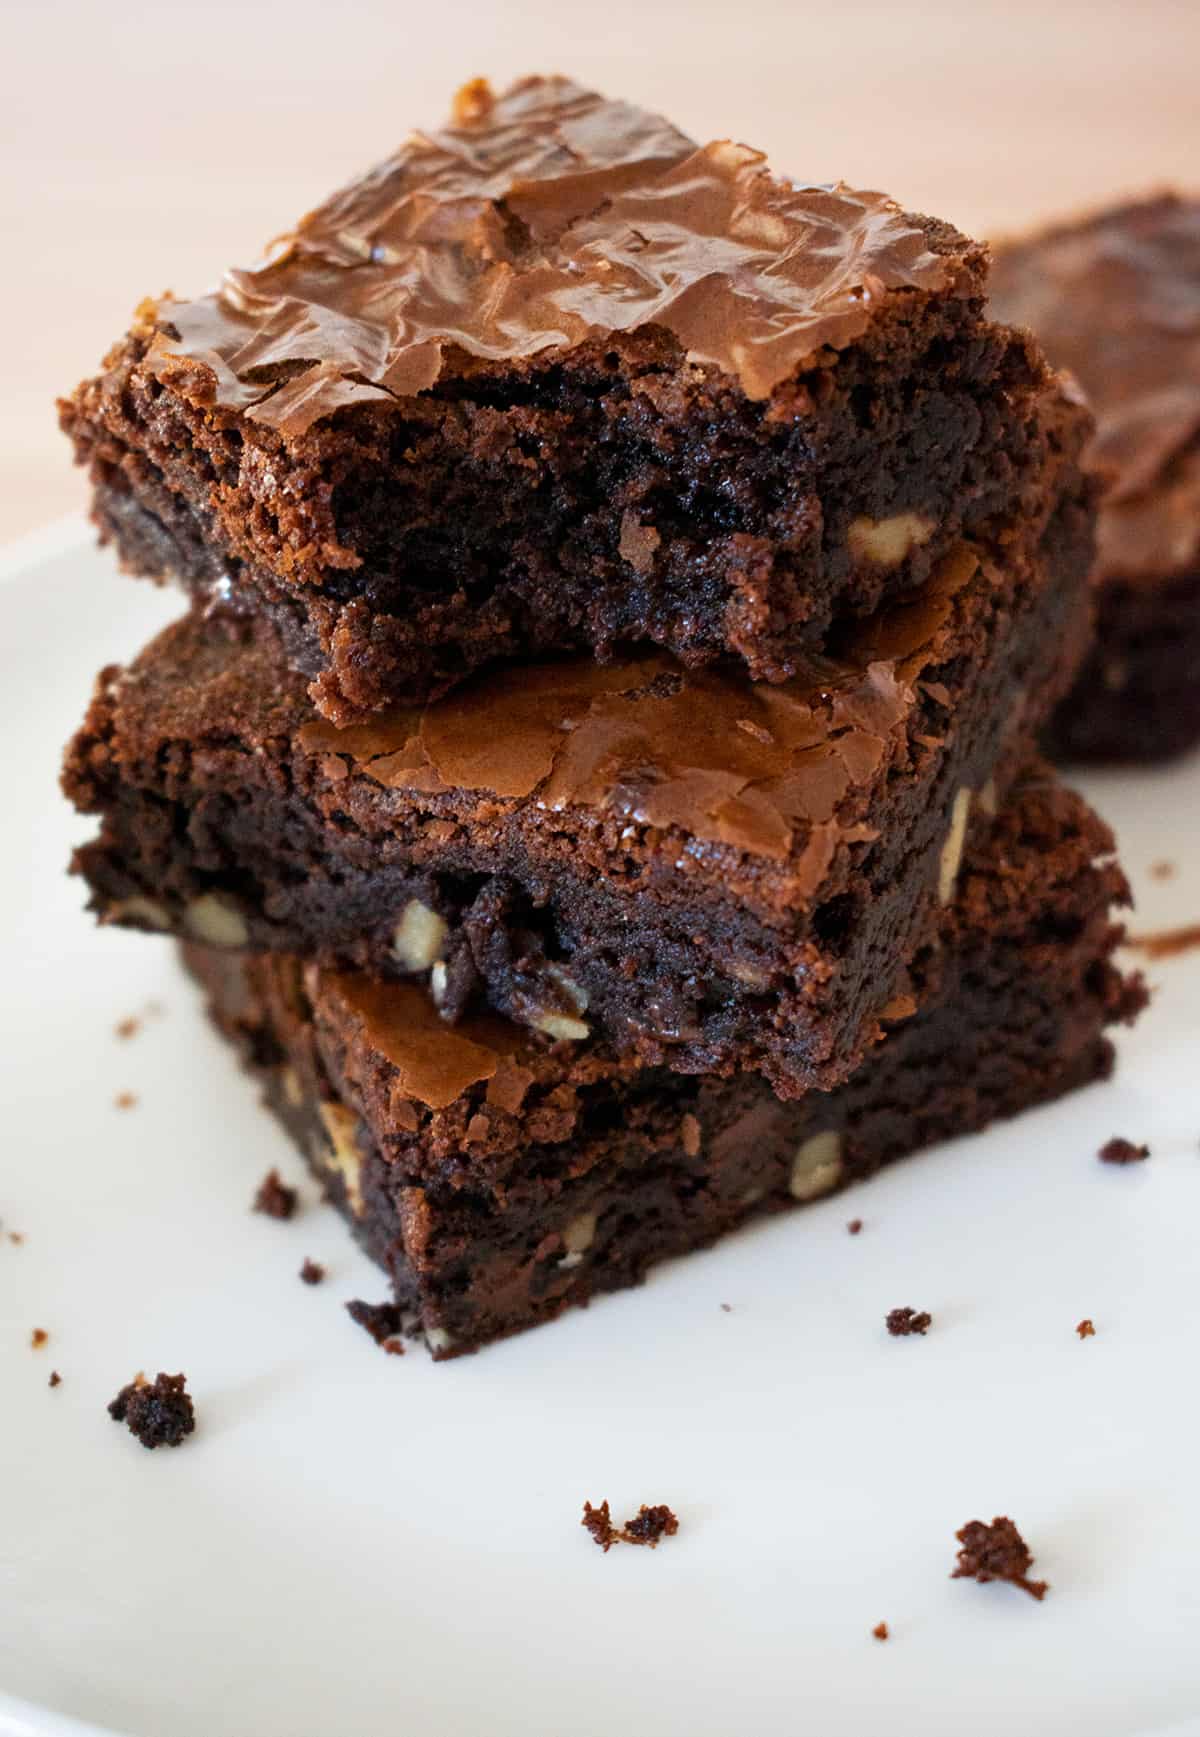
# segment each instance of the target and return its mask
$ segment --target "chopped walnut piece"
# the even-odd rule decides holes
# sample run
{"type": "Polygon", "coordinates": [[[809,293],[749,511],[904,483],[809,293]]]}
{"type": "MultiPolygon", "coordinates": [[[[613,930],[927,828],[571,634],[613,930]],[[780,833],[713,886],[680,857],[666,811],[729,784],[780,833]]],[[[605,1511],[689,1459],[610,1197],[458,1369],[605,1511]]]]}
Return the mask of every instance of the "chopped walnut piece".
{"type": "Polygon", "coordinates": [[[476,77],[463,84],[455,94],[452,103],[453,122],[461,128],[484,120],[493,108],[495,100],[493,92],[488,80],[482,77],[476,77]]]}
{"type": "Polygon", "coordinates": [[[34,1328],[31,1333],[31,1347],[35,1349],[41,1349],[48,1341],[49,1334],[42,1328],[34,1328]]]}
{"type": "Polygon", "coordinates": [[[1095,1336],[1095,1328],[1091,1318],[1083,1318],[1076,1326],[1075,1331],[1081,1340],[1090,1337],[1095,1336]]]}
{"type": "Polygon", "coordinates": [[[886,1641],[889,1637],[889,1628],[886,1621],[880,1621],[871,1631],[874,1638],[881,1641],[886,1641]]]}

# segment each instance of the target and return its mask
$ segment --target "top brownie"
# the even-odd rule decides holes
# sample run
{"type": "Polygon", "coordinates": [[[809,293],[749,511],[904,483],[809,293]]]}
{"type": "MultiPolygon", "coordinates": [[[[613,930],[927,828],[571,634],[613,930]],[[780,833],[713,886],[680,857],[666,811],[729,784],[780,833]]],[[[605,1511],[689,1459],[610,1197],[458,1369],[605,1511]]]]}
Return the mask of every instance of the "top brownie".
{"type": "Polygon", "coordinates": [[[756,680],[785,681],[830,630],[923,583],[950,548],[1038,506],[1047,435],[1036,408],[1050,377],[1034,340],[986,316],[987,251],[944,223],[908,213],[880,193],[793,183],[770,174],[760,153],[725,141],[700,147],[662,119],[556,79],[529,78],[495,98],[481,80],[461,91],[451,126],[411,138],[393,157],[306,216],[254,269],[231,271],[214,293],[143,305],[130,332],[60,410],[93,483],[95,518],[130,569],[183,582],[271,619],[321,711],[336,724],[437,695],[483,663],[580,648],[605,661],[636,642],[654,641],[691,667],[733,654],[756,680]]]}
{"type": "Polygon", "coordinates": [[[1096,409],[1098,428],[1089,461],[1107,484],[1098,527],[1097,582],[1156,580],[1195,569],[1200,562],[1200,200],[1164,194],[1114,207],[1074,223],[1051,228],[998,249],[992,292],[1004,316],[1033,327],[1055,364],[1075,373],[1096,409]]]}

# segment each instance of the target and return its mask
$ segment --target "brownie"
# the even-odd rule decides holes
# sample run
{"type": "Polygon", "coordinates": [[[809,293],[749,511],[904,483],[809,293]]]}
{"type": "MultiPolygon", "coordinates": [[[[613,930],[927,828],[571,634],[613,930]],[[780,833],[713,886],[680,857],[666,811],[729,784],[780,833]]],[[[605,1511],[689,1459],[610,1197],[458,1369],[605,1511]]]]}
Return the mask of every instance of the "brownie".
{"type": "Polygon", "coordinates": [[[964,1133],[1109,1073],[1108,1023],[1135,1016],[1145,999],[1140,983],[1116,972],[1111,906],[1128,898],[1106,826],[1048,774],[1029,777],[970,853],[937,941],[914,964],[910,999],[895,1008],[889,1034],[852,1078],[838,1089],[784,1102],[756,1075],[688,1077],[620,1057],[596,1042],[567,1046],[489,1014],[446,1027],[419,986],[326,971],[279,955],[242,955],[187,945],[186,960],[209,994],[212,1017],[265,1083],[267,1098],[394,1287],[389,1326],[420,1330],[436,1357],[452,1356],[550,1318],[598,1293],[637,1282],[653,1262],[704,1245],[748,1219],[828,1193],[929,1142],[964,1133]]]}
{"type": "Polygon", "coordinates": [[[526,78],[497,98],[477,81],[445,130],[413,135],[392,157],[305,217],[254,269],[231,271],[210,295],[145,304],[98,374],[61,405],[61,419],[93,481],[94,518],[127,567],[271,617],[325,716],[340,723],[435,696],[483,664],[582,648],[603,661],[651,641],[692,667],[732,655],[757,679],[788,680],[832,625],[921,583],[961,537],[1046,510],[1043,475],[1085,419],[1060,399],[1037,344],[986,312],[987,251],[942,222],[906,212],[879,192],[796,183],[770,174],[760,153],[724,140],[700,147],[661,118],[555,78],[526,78]]]}
{"type": "Polygon", "coordinates": [[[426,975],[447,1018],[478,1002],[565,1039],[601,1034],[619,1051],[689,1072],[760,1068],[784,1095],[838,1082],[869,1046],[939,903],[950,899],[965,832],[1002,794],[1016,757],[1072,674],[1085,641],[1090,510],[1066,494],[1036,550],[957,545],[920,587],[857,624],[834,657],[816,656],[786,685],[751,684],[736,666],[690,670],[660,651],[603,668],[579,657],[481,675],[439,700],[340,730],[318,716],[270,627],[191,614],[152,643],[128,670],[103,672],[89,716],[68,754],[64,785],[78,807],[102,815],[100,836],[76,855],[101,918],[382,975],[426,975]]]}
{"type": "Polygon", "coordinates": [[[1106,487],[1098,531],[1096,644],[1071,696],[1056,714],[1047,743],[1058,757],[1119,762],[1160,760],[1200,743],[1200,199],[1160,194],[1047,230],[999,249],[993,281],[995,304],[1004,316],[1033,327],[1054,362],[1075,372],[1095,406],[1099,428],[1088,460],[1106,487]]]}

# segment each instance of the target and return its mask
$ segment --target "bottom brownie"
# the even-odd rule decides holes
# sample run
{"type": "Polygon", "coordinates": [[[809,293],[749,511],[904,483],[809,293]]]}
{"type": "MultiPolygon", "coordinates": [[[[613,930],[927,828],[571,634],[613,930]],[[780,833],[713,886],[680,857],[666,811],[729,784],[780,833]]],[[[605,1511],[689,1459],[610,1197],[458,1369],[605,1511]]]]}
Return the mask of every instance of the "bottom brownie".
{"type": "Polygon", "coordinates": [[[438,1359],[460,1354],[640,1279],[653,1262],[710,1242],[748,1218],[830,1193],[906,1153],[1019,1111],[1109,1073],[1113,1056],[1104,1027],[1135,1016],[1146,999],[1139,979],[1121,977],[1110,959],[1119,936],[1109,912],[1129,896],[1105,825],[1073,794],[1040,772],[1023,782],[969,860],[937,944],[916,964],[911,993],[892,1005],[890,1034],[846,1085],[783,1103],[757,1075],[715,1080],[638,1066],[595,1045],[558,1044],[492,1016],[447,1027],[416,985],[321,971],[282,956],[242,956],[185,946],[185,960],[209,993],[213,1019],[264,1079],[270,1102],[394,1286],[397,1323],[423,1336],[438,1359]]]}
{"type": "Polygon", "coordinates": [[[1200,743],[1200,570],[1157,580],[1108,578],[1096,587],[1096,634],[1093,648],[1069,696],[1053,716],[1045,746],[1056,758],[1075,761],[1142,762],[1170,758],[1200,743]]]}

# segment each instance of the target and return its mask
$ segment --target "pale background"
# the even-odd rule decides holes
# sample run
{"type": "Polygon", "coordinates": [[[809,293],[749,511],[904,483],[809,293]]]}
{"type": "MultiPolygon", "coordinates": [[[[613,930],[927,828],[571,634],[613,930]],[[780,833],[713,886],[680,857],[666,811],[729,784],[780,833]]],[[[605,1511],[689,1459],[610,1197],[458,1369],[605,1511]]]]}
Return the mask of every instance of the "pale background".
{"type": "Polygon", "coordinates": [[[82,505],[83,487],[55,425],[51,399],[94,366],[142,294],[207,288],[226,263],[252,261],[264,241],[342,180],[386,153],[411,126],[440,122],[453,89],[468,76],[558,70],[664,110],[700,139],[730,135],[764,147],[778,166],[797,176],[871,184],[982,235],[1164,180],[1200,186],[1200,2],[1192,0],[924,0],[825,0],[420,0],[0,0],[0,190],[7,230],[0,289],[4,333],[0,411],[0,540],[82,505]]]}

